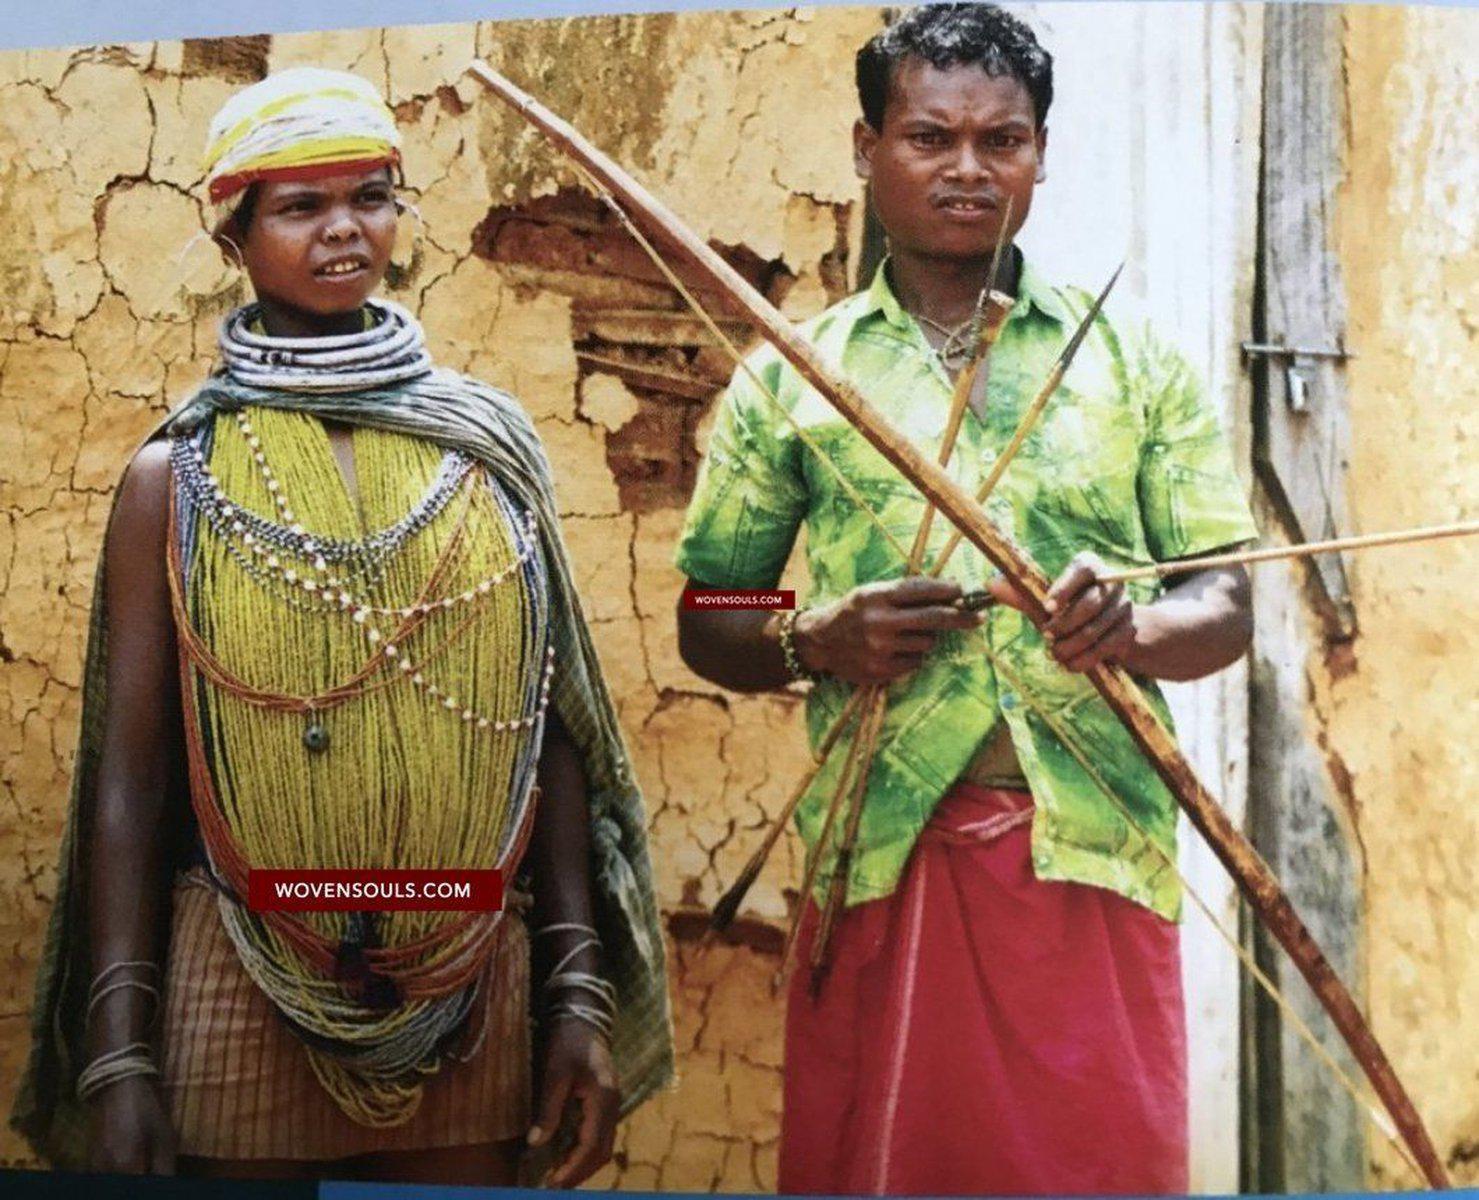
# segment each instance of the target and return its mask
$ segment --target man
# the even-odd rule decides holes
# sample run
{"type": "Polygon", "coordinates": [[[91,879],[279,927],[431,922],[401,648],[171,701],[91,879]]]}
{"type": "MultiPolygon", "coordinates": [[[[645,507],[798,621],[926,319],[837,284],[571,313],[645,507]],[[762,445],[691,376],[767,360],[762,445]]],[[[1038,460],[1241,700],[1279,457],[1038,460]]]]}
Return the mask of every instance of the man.
{"type": "MultiPolygon", "coordinates": [[[[767,349],[751,359],[757,375],[878,514],[886,538],[744,373],[725,394],[676,559],[694,587],[773,587],[803,523],[812,585],[809,605],[795,614],[679,610],[684,661],[706,678],[743,692],[814,679],[806,717],[815,747],[858,685],[889,684],[887,716],[868,778],[843,913],[829,942],[830,970],[816,995],[799,969],[789,991],[779,1187],[782,1192],[1010,1193],[1173,1192],[1187,1188],[1185,1040],[1177,935],[1176,804],[1082,673],[1102,662],[1134,671],[1168,720],[1153,679],[1197,679],[1240,658],[1251,635],[1247,580],[1241,570],[1188,570],[1160,588],[1097,583],[1112,567],[1195,556],[1252,538],[1256,532],[1214,416],[1187,364],[1150,337],[1100,316],[1034,432],[989,499],[987,512],[1053,576],[1050,621],[1039,631],[1018,611],[1022,601],[969,545],[955,553],[940,579],[908,578],[894,543],[910,544],[925,506],[920,496],[767,349]],[[964,591],[986,587],[999,604],[983,615],[956,606],[964,591]]],[[[806,331],[897,428],[928,453],[937,453],[952,390],[950,343],[989,282],[1015,298],[990,361],[989,386],[972,399],[949,469],[973,493],[1088,305],[1086,293],[1051,286],[1013,246],[994,281],[986,279],[1002,222],[1010,247],[1044,175],[1052,61],[1024,24],[989,4],[914,9],[860,50],[856,68],[863,115],[854,128],[855,163],[889,239],[889,254],[868,287],[808,324],[806,331]]],[[[847,751],[846,736],[828,758],[797,814],[801,835],[823,866],[807,905],[796,961],[806,964],[840,834],[817,844],[847,751]]],[[[934,522],[925,567],[938,557],[950,526],[934,522]]]]}

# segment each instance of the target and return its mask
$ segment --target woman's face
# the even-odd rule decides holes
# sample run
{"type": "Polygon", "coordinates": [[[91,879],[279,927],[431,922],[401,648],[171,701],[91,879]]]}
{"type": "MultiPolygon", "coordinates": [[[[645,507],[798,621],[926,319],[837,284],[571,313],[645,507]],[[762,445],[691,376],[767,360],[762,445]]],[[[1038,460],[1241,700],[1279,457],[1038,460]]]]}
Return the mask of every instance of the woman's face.
{"type": "Polygon", "coordinates": [[[260,181],[255,204],[241,239],[242,260],[258,299],[313,318],[355,312],[380,283],[387,269],[396,234],[397,214],[389,168],[383,166],[309,181],[260,181]]]}

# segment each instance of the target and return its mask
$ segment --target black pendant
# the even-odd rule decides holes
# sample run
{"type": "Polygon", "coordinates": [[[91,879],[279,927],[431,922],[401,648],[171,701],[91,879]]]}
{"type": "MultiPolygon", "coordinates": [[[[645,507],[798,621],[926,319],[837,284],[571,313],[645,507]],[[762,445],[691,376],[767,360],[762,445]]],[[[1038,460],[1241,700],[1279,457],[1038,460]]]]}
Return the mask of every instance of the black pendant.
{"type": "Polygon", "coordinates": [[[327,749],[329,742],[329,735],[327,729],[321,724],[315,720],[306,727],[302,736],[303,745],[310,753],[320,753],[327,749]]]}

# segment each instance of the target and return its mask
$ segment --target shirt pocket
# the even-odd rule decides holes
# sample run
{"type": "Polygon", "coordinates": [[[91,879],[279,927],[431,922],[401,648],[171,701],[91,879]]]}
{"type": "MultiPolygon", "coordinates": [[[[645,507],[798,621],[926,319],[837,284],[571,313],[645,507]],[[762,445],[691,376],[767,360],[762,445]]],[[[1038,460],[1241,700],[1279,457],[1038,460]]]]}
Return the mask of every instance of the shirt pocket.
{"type": "Polygon", "coordinates": [[[1030,544],[1040,555],[1040,566],[1054,577],[1075,554],[1088,549],[1113,562],[1145,560],[1134,464],[1105,460],[1096,471],[1076,462],[1044,472],[1035,482],[1026,501],[1030,544]]]}
{"type": "Polygon", "coordinates": [[[1003,662],[1014,678],[999,677],[999,686],[1004,696],[1018,692],[1018,682],[1030,694],[1009,702],[1003,700],[1003,707],[1010,708],[1019,702],[1029,710],[1039,703],[1055,712],[1081,702],[1096,692],[1086,674],[1067,671],[1053,660],[1039,631],[1021,614],[1014,610],[997,608],[990,619],[990,641],[994,655],[1003,662]]]}
{"type": "Polygon", "coordinates": [[[903,577],[906,555],[911,546],[926,506],[922,494],[850,427],[825,429],[816,441],[838,470],[813,459],[808,462],[809,505],[807,515],[808,554],[815,579],[833,594],[870,581],[903,577]]]}
{"type": "Polygon", "coordinates": [[[893,698],[882,732],[879,753],[888,763],[891,777],[909,782],[901,788],[919,806],[914,815],[922,820],[936,799],[949,787],[993,723],[995,714],[970,685],[968,672],[953,664],[939,662],[928,665],[904,695],[893,698]]]}
{"type": "MultiPolygon", "coordinates": [[[[1140,425],[1129,406],[1116,397],[1059,389],[1046,408],[1039,432],[1026,443],[1034,450],[1023,466],[1030,466],[1030,478],[1017,492],[1029,511],[1038,510],[1044,518],[1037,522],[1046,540],[1071,554],[1087,548],[1114,558],[1143,558],[1137,486],[1141,440],[1140,425]]],[[[1045,569],[1063,564],[1044,562],[1045,569]]]]}
{"type": "Polygon", "coordinates": [[[1232,469],[1218,470],[1215,463],[1171,458],[1162,452],[1152,456],[1139,484],[1145,518],[1146,536],[1150,551],[1160,560],[1206,552],[1258,536],[1239,482],[1232,469]]]}

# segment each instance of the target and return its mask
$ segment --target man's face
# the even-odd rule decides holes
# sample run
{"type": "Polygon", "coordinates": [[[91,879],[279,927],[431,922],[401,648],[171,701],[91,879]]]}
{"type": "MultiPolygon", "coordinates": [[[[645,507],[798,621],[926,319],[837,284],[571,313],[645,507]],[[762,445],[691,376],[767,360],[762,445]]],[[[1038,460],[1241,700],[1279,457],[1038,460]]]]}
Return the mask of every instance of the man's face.
{"type": "Polygon", "coordinates": [[[357,309],[382,281],[394,244],[397,216],[388,168],[380,167],[309,181],[263,181],[242,246],[244,264],[257,295],[298,311],[321,316],[345,313],[357,309]]]}
{"type": "Polygon", "coordinates": [[[894,70],[881,131],[860,120],[854,128],[855,164],[860,177],[870,182],[873,205],[895,252],[955,260],[988,256],[996,241],[1008,200],[1011,204],[1008,242],[1028,216],[1035,184],[1043,180],[1046,128],[1038,129],[1030,97],[1020,81],[1010,76],[991,76],[973,64],[940,69],[919,58],[907,58],[894,70]]]}

